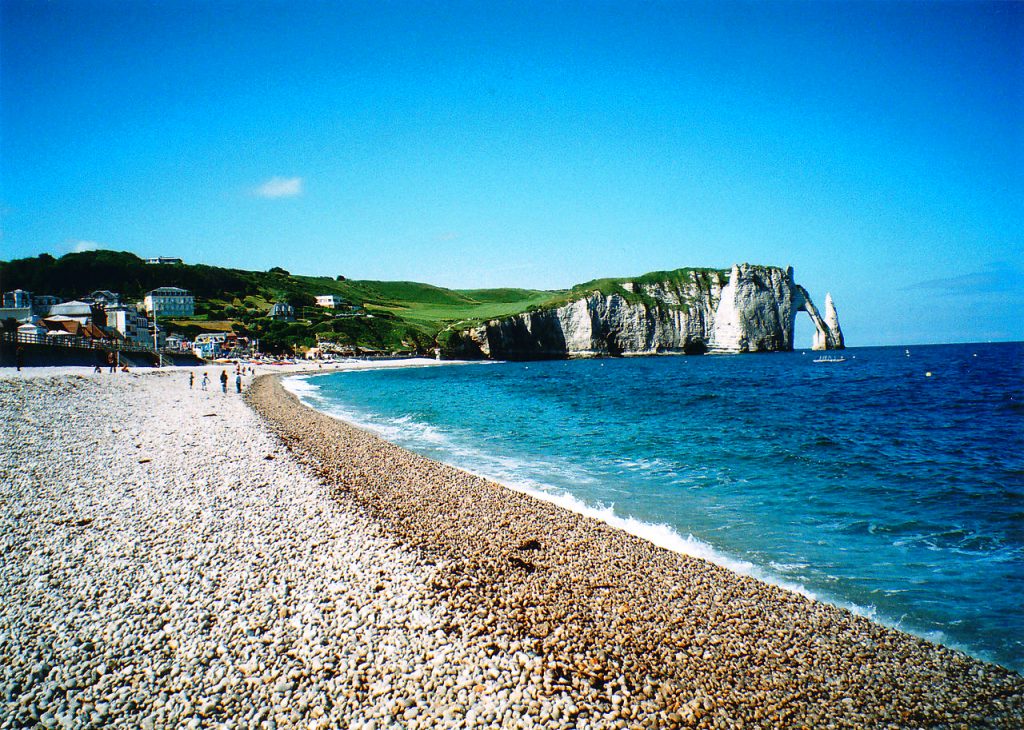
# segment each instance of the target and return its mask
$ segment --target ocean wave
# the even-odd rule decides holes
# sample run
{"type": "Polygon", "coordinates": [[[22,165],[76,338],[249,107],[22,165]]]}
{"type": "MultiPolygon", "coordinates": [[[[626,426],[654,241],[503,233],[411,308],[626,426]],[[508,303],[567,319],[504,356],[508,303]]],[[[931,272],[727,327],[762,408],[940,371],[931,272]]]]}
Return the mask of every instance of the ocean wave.
{"type": "Polygon", "coordinates": [[[789,563],[778,562],[773,560],[769,562],[769,566],[775,571],[786,573],[794,572],[803,570],[809,567],[808,563],[801,562],[789,563]]]}
{"type": "Polygon", "coordinates": [[[312,376],[298,375],[282,379],[282,386],[301,400],[320,396],[322,388],[311,381],[312,376]]]}

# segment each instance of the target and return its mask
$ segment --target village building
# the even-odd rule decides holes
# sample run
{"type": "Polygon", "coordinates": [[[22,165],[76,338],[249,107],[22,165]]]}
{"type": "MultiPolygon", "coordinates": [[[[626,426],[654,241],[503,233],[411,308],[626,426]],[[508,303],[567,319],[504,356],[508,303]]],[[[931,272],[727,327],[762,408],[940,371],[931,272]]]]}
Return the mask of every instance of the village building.
{"type": "Polygon", "coordinates": [[[51,307],[58,304],[62,303],[62,299],[56,296],[50,295],[33,295],[31,298],[32,304],[31,306],[33,315],[44,316],[48,314],[51,307]]]}
{"type": "Polygon", "coordinates": [[[123,336],[126,341],[148,347],[152,347],[152,336],[149,330],[149,319],[134,307],[122,304],[106,307],[106,326],[115,330],[123,336]]]}
{"type": "Polygon", "coordinates": [[[30,342],[28,343],[42,342],[47,332],[47,328],[39,322],[38,318],[32,318],[17,328],[17,337],[20,342],[30,342]]]}
{"type": "Polygon", "coordinates": [[[31,308],[32,304],[32,296],[30,292],[20,289],[3,293],[3,309],[18,309],[31,308]]]}
{"type": "Polygon", "coordinates": [[[320,295],[316,296],[316,300],[317,306],[327,308],[335,309],[340,307],[346,303],[343,298],[337,295],[331,294],[327,295],[320,295]]]}
{"type": "Polygon", "coordinates": [[[194,340],[193,349],[196,354],[207,359],[218,357],[222,355],[225,350],[225,344],[229,336],[227,332],[219,332],[217,333],[202,333],[196,336],[194,340]]]}
{"type": "Polygon", "coordinates": [[[42,320],[42,324],[47,328],[46,337],[57,342],[64,339],[73,339],[78,338],[93,341],[111,341],[119,339],[117,335],[109,333],[97,325],[90,322],[82,323],[79,319],[62,315],[56,315],[42,320]]]}
{"type": "Polygon", "coordinates": [[[147,313],[159,317],[190,317],[194,315],[195,300],[193,295],[187,290],[176,287],[160,287],[145,294],[144,307],[147,313]]]}
{"type": "Polygon", "coordinates": [[[33,314],[33,310],[30,308],[25,308],[21,307],[17,308],[12,308],[4,307],[0,309],[0,321],[9,319],[13,319],[19,322],[23,322],[29,319],[33,314]]]}
{"type": "Polygon", "coordinates": [[[268,316],[272,319],[279,321],[291,322],[295,320],[295,310],[293,306],[284,302],[276,302],[271,308],[268,316]]]}
{"type": "Polygon", "coordinates": [[[165,265],[182,264],[183,262],[182,258],[168,257],[152,257],[144,259],[146,264],[157,265],[165,265]]]}
{"type": "Polygon", "coordinates": [[[121,304],[121,297],[118,293],[107,290],[96,290],[83,299],[105,308],[115,306],[121,304]]]}
{"type": "Polygon", "coordinates": [[[170,350],[185,351],[192,349],[192,343],[183,336],[176,333],[167,334],[165,341],[165,347],[170,350]]]}
{"type": "Polygon", "coordinates": [[[76,320],[84,325],[91,323],[95,316],[97,308],[87,302],[79,300],[74,300],[54,305],[49,308],[47,319],[52,319],[57,317],[76,320]]]}

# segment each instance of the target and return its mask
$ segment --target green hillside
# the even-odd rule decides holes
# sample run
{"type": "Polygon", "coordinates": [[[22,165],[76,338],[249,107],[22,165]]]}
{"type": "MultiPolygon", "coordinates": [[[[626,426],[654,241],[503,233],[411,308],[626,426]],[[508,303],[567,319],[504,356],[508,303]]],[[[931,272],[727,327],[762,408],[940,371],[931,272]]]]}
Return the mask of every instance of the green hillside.
{"type": "Polygon", "coordinates": [[[163,285],[186,288],[196,296],[196,317],[168,322],[169,329],[191,336],[205,331],[229,329],[260,338],[263,348],[279,351],[314,345],[319,334],[334,341],[369,349],[393,351],[429,351],[434,346],[437,333],[450,325],[509,315],[549,300],[561,292],[508,289],[455,291],[423,283],[344,280],[328,277],[297,276],[278,268],[260,272],[190,264],[151,265],[129,252],[96,251],[70,254],[57,258],[47,255],[0,263],[0,290],[24,289],[37,294],[51,294],[66,299],[85,296],[103,288],[119,292],[128,303],[141,299],[146,292],[163,285]],[[333,294],[365,309],[361,313],[338,312],[314,306],[316,295],[333,294]],[[271,321],[267,316],[272,303],[284,300],[297,308],[298,321],[290,323],[271,321]]]}

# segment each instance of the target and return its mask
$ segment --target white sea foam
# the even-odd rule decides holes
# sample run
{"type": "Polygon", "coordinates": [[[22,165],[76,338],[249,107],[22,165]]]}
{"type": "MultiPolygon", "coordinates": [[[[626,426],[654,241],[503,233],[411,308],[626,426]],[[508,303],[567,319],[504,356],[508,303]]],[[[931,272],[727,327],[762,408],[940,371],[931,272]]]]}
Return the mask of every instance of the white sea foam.
{"type": "Polygon", "coordinates": [[[311,376],[306,376],[300,375],[283,379],[282,383],[286,390],[292,393],[301,400],[305,401],[314,397],[320,397],[320,386],[312,382],[311,376]]]}
{"type": "Polygon", "coordinates": [[[770,561],[769,565],[773,570],[785,573],[794,572],[806,569],[810,565],[806,563],[786,563],[774,561],[770,561]]]}

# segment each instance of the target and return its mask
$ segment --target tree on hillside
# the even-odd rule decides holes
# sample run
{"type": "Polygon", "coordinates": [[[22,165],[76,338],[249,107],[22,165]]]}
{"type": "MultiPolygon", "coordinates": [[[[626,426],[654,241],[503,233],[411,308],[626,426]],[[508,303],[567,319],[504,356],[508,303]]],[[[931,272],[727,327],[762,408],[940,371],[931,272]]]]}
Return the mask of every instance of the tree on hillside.
{"type": "Polygon", "coordinates": [[[315,296],[295,290],[289,290],[283,295],[283,300],[298,310],[302,307],[316,307],[316,300],[315,296]]]}

